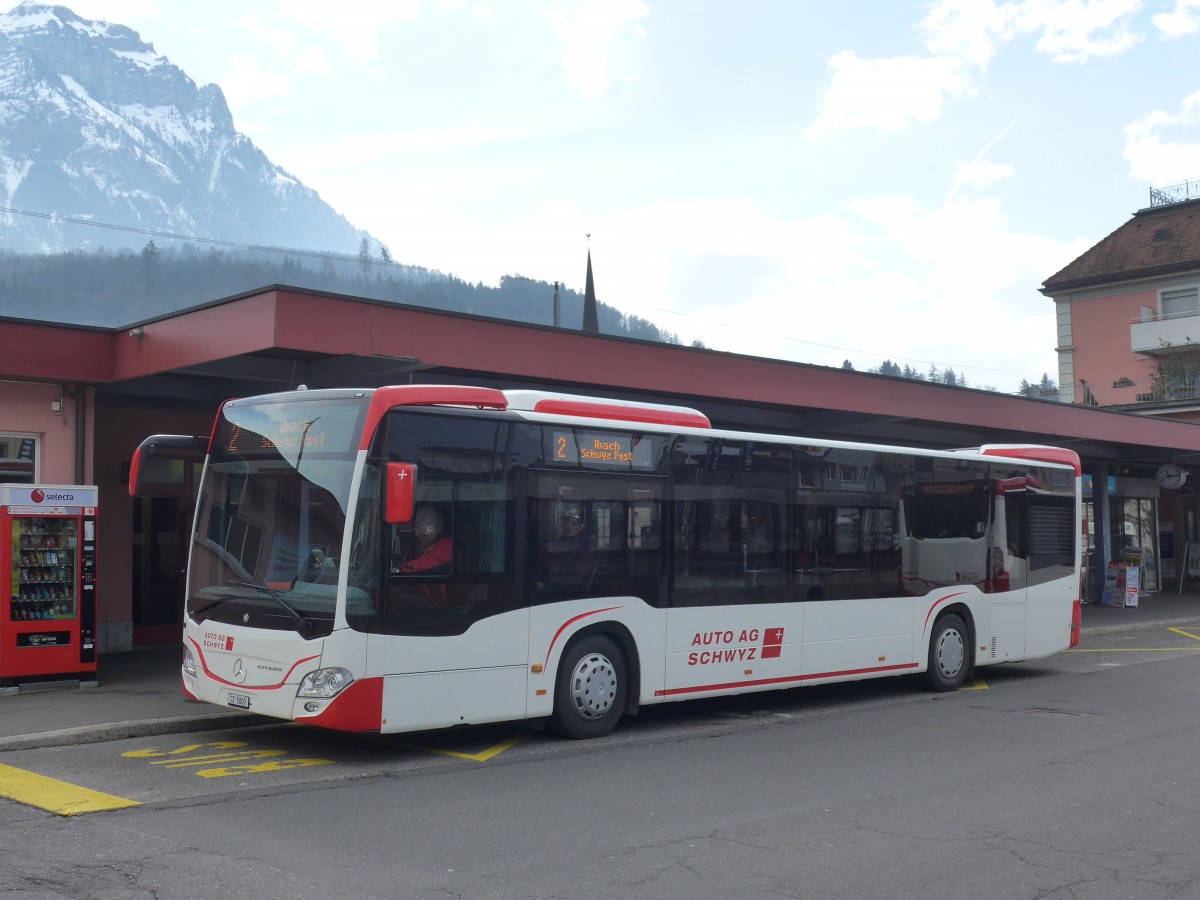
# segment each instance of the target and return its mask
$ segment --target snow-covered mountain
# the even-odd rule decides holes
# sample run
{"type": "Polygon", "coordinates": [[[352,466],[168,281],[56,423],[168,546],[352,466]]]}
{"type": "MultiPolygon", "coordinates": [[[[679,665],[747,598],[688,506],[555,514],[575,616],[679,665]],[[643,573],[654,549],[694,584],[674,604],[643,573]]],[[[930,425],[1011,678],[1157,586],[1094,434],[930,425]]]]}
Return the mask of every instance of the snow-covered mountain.
{"type": "Polygon", "coordinates": [[[125,227],[251,244],[355,254],[364,235],[294,177],[272,163],[248,138],[237,132],[221,89],[213,84],[200,87],[129,27],[81,18],[65,7],[25,2],[0,17],[0,206],[0,250],[43,251],[144,246],[148,236],[125,227]],[[106,228],[74,224],[69,218],[119,226],[106,228]]]}

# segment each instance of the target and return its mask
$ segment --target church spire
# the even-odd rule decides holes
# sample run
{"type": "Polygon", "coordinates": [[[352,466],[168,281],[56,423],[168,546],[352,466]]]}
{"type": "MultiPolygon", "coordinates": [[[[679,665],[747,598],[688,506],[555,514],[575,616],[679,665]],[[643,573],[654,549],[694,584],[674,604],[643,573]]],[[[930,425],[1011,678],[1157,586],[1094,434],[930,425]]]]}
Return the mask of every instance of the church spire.
{"type": "Polygon", "coordinates": [[[582,327],[582,331],[586,333],[599,334],[597,304],[594,286],[591,256],[589,247],[587,259],[587,265],[582,327]]]}

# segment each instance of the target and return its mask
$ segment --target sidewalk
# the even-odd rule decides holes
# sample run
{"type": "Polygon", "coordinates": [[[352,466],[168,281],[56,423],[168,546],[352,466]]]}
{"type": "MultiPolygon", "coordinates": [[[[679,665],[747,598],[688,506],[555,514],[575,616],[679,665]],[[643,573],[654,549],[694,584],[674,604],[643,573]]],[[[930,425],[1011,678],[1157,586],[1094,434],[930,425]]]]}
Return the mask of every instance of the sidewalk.
{"type": "MultiPolygon", "coordinates": [[[[28,685],[16,692],[0,693],[0,752],[166,734],[174,734],[273,722],[277,720],[186,700],[182,693],[180,675],[181,648],[173,645],[152,647],[100,657],[95,684],[73,687],[28,685]]],[[[1169,590],[1142,596],[1137,608],[1119,608],[1088,604],[1083,607],[1083,632],[1085,636],[1117,631],[1189,626],[1200,628],[1200,591],[1191,586],[1182,596],[1169,590]]]]}
{"type": "Polygon", "coordinates": [[[158,645],[128,652],[100,656],[94,682],[41,683],[21,686],[15,694],[11,688],[0,688],[0,751],[78,744],[162,734],[174,734],[277,721],[255,715],[188,700],[181,691],[181,645],[158,645]]]}

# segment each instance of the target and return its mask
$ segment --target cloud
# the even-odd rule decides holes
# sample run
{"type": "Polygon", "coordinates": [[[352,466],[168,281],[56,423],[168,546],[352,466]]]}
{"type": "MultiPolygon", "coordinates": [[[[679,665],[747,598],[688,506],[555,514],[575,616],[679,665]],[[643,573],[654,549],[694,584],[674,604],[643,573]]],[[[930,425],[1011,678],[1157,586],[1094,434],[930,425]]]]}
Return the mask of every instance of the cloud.
{"type": "Polygon", "coordinates": [[[156,0],[72,0],[69,5],[71,10],[76,14],[87,19],[108,21],[113,23],[126,24],[138,18],[162,19],[162,12],[156,0]]]}
{"type": "Polygon", "coordinates": [[[1160,13],[1152,16],[1152,22],[1167,39],[1176,39],[1184,37],[1200,32],[1200,0],[1176,0],[1176,7],[1174,11],[1167,13],[1160,13]]]}
{"type": "Polygon", "coordinates": [[[292,171],[303,171],[309,178],[320,175],[336,178],[347,169],[346,160],[353,160],[357,169],[369,164],[392,160],[399,166],[403,157],[421,153],[433,154],[474,149],[491,144],[513,141],[526,135],[522,130],[514,126],[463,126],[456,128],[408,132],[387,132],[360,134],[279,146],[275,150],[285,167],[292,171]]]}
{"type": "Polygon", "coordinates": [[[329,73],[329,67],[324,48],[318,44],[292,55],[293,73],[300,74],[307,71],[311,71],[324,75],[329,73]]]}
{"type": "Polygon", "coordinates": [[[998,164],[976,159],[968,163],[960,162],[955,164],[954,171],[954,180],[956,184],[964,184],[978,189],[1014,175],[1015,170],[1013,166],[1006,164],[998,164]]]}
{"type": "Polygon", "coordinates": [[[235,55],[230,57],[232,72],[227,76],[222,78],[220,83],[230,107],[244,106],[254,101],[274,96],[282,96],[288,94],[288,79],[269,70],[260,70],[258,62],[255,57],[248,55],[235,55]]]}
{"type": "Polygon", "coordinates": [[[944,0],[933,5],[918,29],[924,36],[924,45],[931,55],[956,59],[965,64],[981,68],[986,66],[994,54],[997,40],[1007,40],[1011,35],[1011,6],[998,6],[990,0],[944,0]]]}
{"type": "Polygon", "coordinates": [[[346,3],[334,4],[324,0],[277,0],[278,11],[285,17],[294,19],[304,27],[319,35],[332,34],[349,59],[365,65],[376,58],[378,51],[378,35],[384,28],[399,22],[410,22],[419,19],[420,0],[389,0],[385,3],[372,3],[366,8],[360,5],[346,3]]]}
{"type": "Polygon", "coordinates": [[[609,88],[613,83],[611,55],[618,45],[618,39],[630,34],[640,38],[641,30],[629,26],[648,15],[649,9],[641,0],[586,0],[575,15],[571,16],[561,9],[545,10],[543,14],[559,36],[562,43],[562,63],[567,68],[569,83],[588,100],[593,100],[609,88]]]}
{"type": "Polygon", "coordinates": [[[806,133],[811,140],[852,128],[871,127],[887,132],[899,132],[915,121],[927,124],[937,119],[946,100],[963,96],[972,91],[971,83],[960,61],[951,57],[922,57],[910,56],[887,59],[863,60],[852,51],[843,51],[830,59],[833,77],[822,99],[820,114],[806,133]]]}
{"type": "Polygon", "coordinates": [[[1123,154],[1130,164],[1130,177],[1150,184],[1159,186],[1193,177],[1200,169],[1200,144],[1171,138],[1167,135],[1173,130],[1191,129],[1200,122],[1200,90],[1184,98],[1178,112],[1173,114],[1162,110],[1155,110],[1130,123],[1125,129],[1126,142],[1123,154]]]}
{"type": "Polygon", "coordinates": [[[1086,62],[1092,57],[1110,57],[1124,52],[1141,41],[1142,37],[1131,29],[1131,18],[1142,7],[1142,0],[1031,0],[1013,7],[1013,21],[1018,30],[1027,33],[1041,33],[1035,48],[1048,55],[1056,62],[1086,62]]]}
{"type": "MultiPolygon", "coordinates": [[[[843,51],[830,58],[831,78],[819,101],[820,112],[807,133],[811,140],[851,128],[872,128],[887,132],[900,132],[914,123],[929,124],[940,117],[946,103],[976,94],[976,82],[1001,46],[1021,36],[1037,36],[1035,49],[1058,63],[1084,63],[1094,57],[1110,57],[1125,52],[1143,39],[1132,27],[1133,16],[1140,8],[1143,0],[1027,0],[1002,4],[991,0],[941,0],[933,5],[918,27],[927,54],[863,59],[851,51],[843,51]]],[[[1191,24],[1200,0],[1176,0],[1179,4],[1170,25],[1182,29],[1185,21],[1191,24]]]]}
{"type": "Polygon", "coordinates": [[[298,41],[297,35],[292,32],[286,31],[272,30],[265,25],[257,13],[247,13],[237,17],[237,25],[250,33],[257,43],[270,47],[281,53],[290,53],[298,41]]]}

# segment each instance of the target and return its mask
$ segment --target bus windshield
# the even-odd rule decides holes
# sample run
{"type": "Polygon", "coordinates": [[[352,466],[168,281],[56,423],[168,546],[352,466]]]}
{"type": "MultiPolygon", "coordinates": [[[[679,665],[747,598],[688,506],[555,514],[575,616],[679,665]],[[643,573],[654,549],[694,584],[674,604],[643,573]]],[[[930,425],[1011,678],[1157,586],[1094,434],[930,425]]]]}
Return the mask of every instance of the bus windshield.
{"type": "Polygon", "coordinates": [[[367,402],[362,398],[330,398],[328,394],[308,400],[231,402],[223,408],[213,436],[198,503],[191,557],[187,609],[190,618],[298,631],[303,637],[319,637],[331,632],[336,604],[339,565],[359,433],[367,402]]]}

